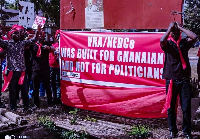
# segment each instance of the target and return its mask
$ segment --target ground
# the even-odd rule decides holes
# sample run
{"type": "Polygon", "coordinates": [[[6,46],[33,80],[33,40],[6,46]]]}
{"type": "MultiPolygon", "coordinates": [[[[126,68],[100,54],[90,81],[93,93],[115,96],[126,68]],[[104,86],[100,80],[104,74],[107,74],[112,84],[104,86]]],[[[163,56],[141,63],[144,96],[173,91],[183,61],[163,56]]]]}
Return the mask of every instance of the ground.
{"type": "MultiPolygon", "coordinates": [[[[55,105],[52,107],[47,106],[46,98],[41,98],[41,108],[30,111],[23,112],[22,108],[18,108],[15,113],[22,116],[28,120],[27,128],[23,130],[10,134],[14,134],[17,136],[21,135],[22,136],[26,136],[32,139],[58,139],[59,137],[54,132],[50,132],[44,128],[39,125],[38,118],[40,117],[49,116],[54,123],[59,123],[64,122],[63,127],[67,127],[73,129],[88,129],[93,132],[89,133],[94,137],[89,138],[115,139],[119,138],[124,139],[129,138],[126,131],[131,128],[132,125],[139,124],[146,125],[149,127],[152,134],[148,139],[166,139],[169,133],[168,128],[167,119],[163,118],[157,119],[147,119],[131,118],[112,115],[94,112],[84,110],[80,110],[75,114],[77,115],[76,124],[71,124],[73,118],[73,114],[68,113],[74,111],[74,109],[70,107],[64,106],[60,104],[55,105]]],[[[194,138],[199,139],[200,137],[200,125],[196,125],[193,121],[192,132],[194,138]]],[[[192,48],[188,55],[191,57],[195,57],[199,48],[192,48]]],[[[5,104],[8,104],[9,100],[8,96],[8,92],[2,94],[2,98],[5,104]]],[[[196,64],[192,64],[192,77],[197,78],[196,68],[196,64]]],[[[181,130],[181,125],[179,125],[180,130],[178,134],[178,139],[182,139],[183,138],[181,130]]],[[[32,99],[30,100],[31,107],[33,105],[32,99]]],[[[200,116],[196,118],[200,120],[200,116]]]]}

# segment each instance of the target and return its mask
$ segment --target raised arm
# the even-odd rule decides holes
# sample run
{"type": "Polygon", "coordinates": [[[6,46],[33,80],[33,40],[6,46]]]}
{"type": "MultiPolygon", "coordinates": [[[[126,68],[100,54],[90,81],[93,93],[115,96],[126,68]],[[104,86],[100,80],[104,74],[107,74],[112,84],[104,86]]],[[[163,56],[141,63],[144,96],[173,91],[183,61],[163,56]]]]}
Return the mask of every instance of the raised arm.
{"type": "Polygon", "coordinates": [[[167,32],[165,32],[165,34],[161,37],[160,41],[161,47],[162,47],[166,46],[167,42],[167,40],[173,27],[175,26],[175,22],[171,22],[168,28],[167,32]]]}
{"type": "Polygon", "coordinates": [[[193,43],[197,40],[197,35],[191,31],[186,29],[182,27],[177,23],[177,25],[178,29],[186,34],[189,38],[188,37],[188,42],[193,43]]]}
{"type": "Polygon", "coordinates": [[[41,27],[42,26],[38,25],[38,29],[35,31],[35,35],[32,37],[30,34],[28,37],[24,42],[25,42],[25,46],[29,46],[34,44],[38,39],[39,34],[41,30],[41,27]]]}

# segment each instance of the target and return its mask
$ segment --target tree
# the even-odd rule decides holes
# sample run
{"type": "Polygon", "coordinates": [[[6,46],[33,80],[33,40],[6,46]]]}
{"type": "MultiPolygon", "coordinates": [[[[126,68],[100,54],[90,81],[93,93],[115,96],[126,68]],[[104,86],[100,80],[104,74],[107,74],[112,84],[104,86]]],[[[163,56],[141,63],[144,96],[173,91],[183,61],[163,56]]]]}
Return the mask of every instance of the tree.
{"type": "MultiPolygon", "coordinates": [[[[60,25],[60,0],[30,0],[30,2],[34,3],[35,11],[35,12],[37,16],[40,10],[43,12],[43,16],[47,18],[47,22],[49,18],[51,22],[55,24],[59,29],[60,25]]],[[[13,9],[17,10],[18,8],[19,0],[16,0],[15,2],[8,5],[7,8],[13,9]]]]}
{"type": "Polygon", "coordinates": [[[34,3],[35,7],[35,11],[37,15],[40,9],[43,13],[43,16],[47,18],[48,19],[50,19],[53,24],[54,22],[57,27],[60,27],[60,0],[30,0],[30,2],[34,3]]]}
{"type": "Polygon", "coordinates": [[[184,15],[184,19],[185,27],[194,32],[198,35],[200,35],[200,1],[198,0],[186,0],[184,15]]]}

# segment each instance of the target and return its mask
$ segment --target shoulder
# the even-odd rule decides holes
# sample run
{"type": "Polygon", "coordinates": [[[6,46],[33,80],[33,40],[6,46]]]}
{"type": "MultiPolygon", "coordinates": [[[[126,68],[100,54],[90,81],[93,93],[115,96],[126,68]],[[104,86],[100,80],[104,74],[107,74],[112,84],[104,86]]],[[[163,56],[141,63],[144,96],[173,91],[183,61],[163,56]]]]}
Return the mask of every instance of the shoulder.
{"type": "Polygon", "coordinates": [[[185,47],[189,47],[189,48],[193,46],[193,42],[192,44],[188,39],[190,38],[185,38],[181,40],[180,43],[181,44],[185,46],[185,47]]]}

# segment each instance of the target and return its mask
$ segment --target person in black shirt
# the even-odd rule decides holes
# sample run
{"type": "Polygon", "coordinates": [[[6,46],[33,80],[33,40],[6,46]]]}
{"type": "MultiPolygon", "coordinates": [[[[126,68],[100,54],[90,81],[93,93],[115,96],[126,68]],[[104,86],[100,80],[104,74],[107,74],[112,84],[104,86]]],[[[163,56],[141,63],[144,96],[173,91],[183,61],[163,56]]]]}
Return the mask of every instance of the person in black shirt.
{"type": "Polygon", "coordinates": [[[49,60],[49,52],[51,51],[55,51],[55,48],[51,46],[48,42],[44,41],[44,32],[40,31],[39,35],[38,40],[34,45],[31,51],[32,51],[32,56],[33,60],[32,67],[32,73],[33,89],[34,103],[37,107],[41,106],[39,104],[39,89],[41,81],[42,81],[43,84],[46,91],[47,97],[47,101],[49,106],[52,105],[52,92],[50,86],[50,77],[49,60]]]}
{"type": "Polygon", "coordinates": [[[189,139],[193,138],[192,137],[191,132],[191,100],[190,83],[191,69],[188,56],[188,52],[190,48],[191,48],[197,37],[194,33],[181,27],[177,22],[171,22],[167,31],[162,37],[160,40],[161,49],[164,51],[165,55],[165,60],[163,72],[163,78],[166,79],[166,88],[167,96],[171,94],[171,98],[169,101],[170,106],[167,108],[168,122],[169,126],[170,134],[169,138],[173,138],[176,137],[177,132],[178,132],[176,124],[176,112],[175,112],[177,96],[179,95],[180,99],[181,106],[183,114],[183,124],[182,129],[185,137],[189,139]],[[181,39],[181,32],[184,32],[188,37],[189,38],[181,39]]]}

